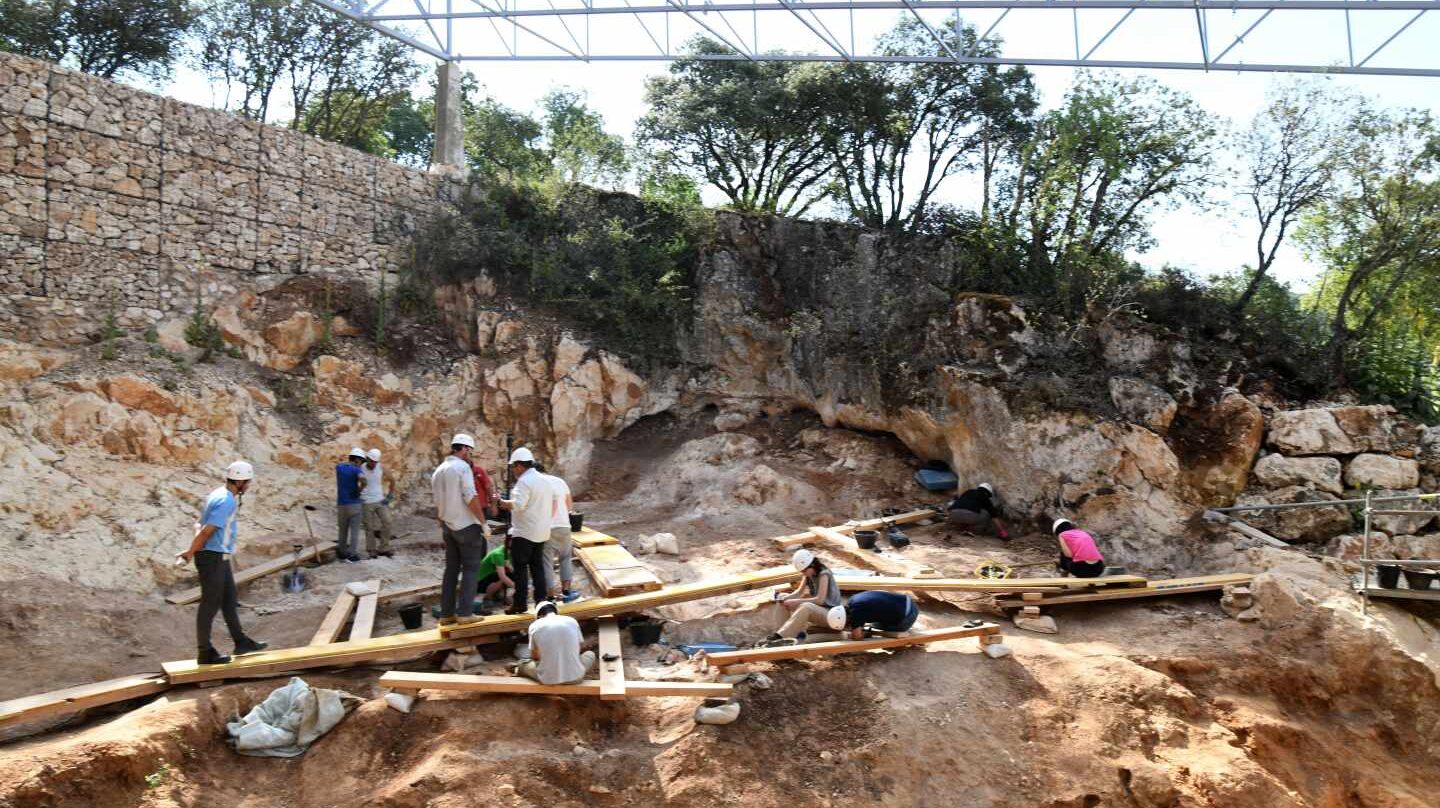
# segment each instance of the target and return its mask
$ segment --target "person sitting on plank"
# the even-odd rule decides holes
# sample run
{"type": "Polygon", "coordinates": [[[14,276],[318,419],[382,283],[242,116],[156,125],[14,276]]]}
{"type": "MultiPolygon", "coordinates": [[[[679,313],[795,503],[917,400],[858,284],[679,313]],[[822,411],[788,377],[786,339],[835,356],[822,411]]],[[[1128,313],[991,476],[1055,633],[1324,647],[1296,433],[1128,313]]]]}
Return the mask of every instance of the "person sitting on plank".
{"type": "Polygon", "coordinates": [[[1070,520],[1058,517],[1052,525],[1052,532],[1056,537],[1060,551],[1057,568],[1063,576],[1073,575],[1078,578],[1095,578],[1103,574],[1106,565],[1092,535],[1080,529],[1070,520]]]}
{"type": "Polygon", "coordinates": [[[518,674],[548,685],[580,683],[597,662],[594,650],[584,650],[587,644],[584,640],[578,623],[574,618],[558,614],[558,607],[552,601],[543,601],[536,605],[536,618],[528,628],[530,658],[521,662],[515,670],[518,674]]]}
{"type": "Polygon", "coordinates": [[[867,628],[879,631],[897,633],[908,631],[915,623],[919,615],[919,609],[913,597],[903,593],[880,591],[863,591],[852,596],[846,605],[837,605],[827,612],[827,624],[834,630],[844,632],[848,639],[859,640],[864,638],[867,628]]]}
{"type": "Polygon", "coordinates": [[[763,647],[794,644],[804,640],[809,626],[824,626],[828,610],[841,604],[842,596],[833,571],[809,550],[803,548],[796,551],[792,558],[792,565],[802,573],[802,579],[793,590],[786,592],[777,592],[775,598],[789,613],[789,617],[777,632],[771,634],[756,645],[763,647]]]}

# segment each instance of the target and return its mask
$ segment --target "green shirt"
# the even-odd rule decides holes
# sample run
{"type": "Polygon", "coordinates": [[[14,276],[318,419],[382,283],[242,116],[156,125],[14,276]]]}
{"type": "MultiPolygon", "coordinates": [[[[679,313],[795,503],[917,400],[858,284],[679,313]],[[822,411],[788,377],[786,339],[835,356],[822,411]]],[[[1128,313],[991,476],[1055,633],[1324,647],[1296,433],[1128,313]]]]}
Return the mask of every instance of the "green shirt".
{"type": "Polygon", "coordinates": [[[487,553],[482,559],[477,570],[477,578],[483,579],[495,573],[498,567],[509,566],[510,558],[506,548],[502,545],[487,553]]]}

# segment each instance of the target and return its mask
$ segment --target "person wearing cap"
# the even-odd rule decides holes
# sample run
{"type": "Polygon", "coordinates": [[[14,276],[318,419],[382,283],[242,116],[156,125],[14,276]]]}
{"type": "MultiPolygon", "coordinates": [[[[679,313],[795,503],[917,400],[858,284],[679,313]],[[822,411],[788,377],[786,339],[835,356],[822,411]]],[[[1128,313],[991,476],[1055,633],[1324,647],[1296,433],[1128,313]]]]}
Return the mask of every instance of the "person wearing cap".
{"type": "Polygon", "coordinates": [[[383,482],[383,468],[380,462],[381,450],[372,447],[366,453],[366,461],[362,470],[363,484],[361,496],[367,555],[372,558],[381,556],[391,557],[390,543],[393,537],[393,528],[388,504],[393,492],[386,492],[383,482]]]}
{"type": "Polygon", "coordinates": [[[507,614],[519,614],[527,612],[529,589],[532,582],[537,599],[548,591],[543,545],[549,540],[553,510],[555,506],[555,491],[535,468],[535,459],[529,448],[521,447],[514,450],[509,460],[512,474],[515,480],[510,499],[499,499],[500,507],[511,512],[512,561],[515,569],[515,595],[507,614]]]}
{"type": "Polygon", "coordinates": [[[470,459],[475,443],[471,435],[460,433],[452,437],[450,454],[440,463],[432,474],[431,483],[437,518],[442,528],[442,539],[445,549],[445,566],[442,575],[440,613],[439,622],[443,625],[472,622],[478,619],[474,614],[478,567],[486,554],[487,536],[482,502],[476,493],[470,459]]]}
{"type": "Polygon", "coordinates": [[[559,614],[556,604],[551,601],[543,601],[536,605],[535,619],[528,628],[529,659],[521,662],[515,670],[518,674],[548,685],[571,684],[581,682],[596,663],[596,653],[587,649],[579,624],[574,618],[559,614]]]}
{"type": "Polygon", "coordinates": [[[1106,565],[1092,535],[1076,526],[1071,520],[1064,518],[1057,518],[1052,525],[1052,532],[1056,538],[1060,552],[1057,568],[1064,576],[1072,575],[1078,578],[1095,578],[1103,574],[1106,565]]]}
{"type": "Polygon", "coordinates": [[[842,604],[842,596],[833,571],[809,550],[801,548],[792,555],[792,565],[803,574],[794,591],[776,593],[776,599],[789,613],[789,617],[778,631],[768,636],[760,645],[767,646],[790,644],[804,640],[810,626],[825,626],[829,609],[842,604]]]}
{"type": "Polygon", "coordinates": [[[363,449],[357,447],[351,449],[346,460],[335,466],[337,493],[337,520],[338,534],[336,546],[337,559],[352,563],[360,560],[358,553],[363,522],[362,491],[365,485],[363,466],[367,459],[363,449]]]}
{"type": "Polygon", "coordinates": [[[573,495],[567,482],[558,476],[547,473],[543,465],[537,461],[535,469],[552,489],[553,497],[549,536],[543,548],[545,568],[550,576],[549,599],[559,602],[570,602],[580,597],[579,592],[572,590],[573,572],[573,534],[570,521],[570,513],[573,508],[573,495]]]}
{"type": "Polygon", "coordinates": [[[1002,540],[1008,540],[1009,533],[1001,519],[1001,513],[993,487],[989,482],[982,482],[977,486],[958,495],[948,505],[948,521],[968,533],[993,533],[1002,540]]]}
{"type": "Polygon", "coordinates": [[[251,639],[244,631],[238,615],[238,595],[231,565],[231,558],[236,548],[238,510],[254,474],[253,466],[244,460],[229,464],[225,474],[225,484],[211,492],[206,500],[190,546],[187,550],[177,555],[177,563],[193,561],[200,579],[201,598],[197,612],[197,663],[203,665],[228,663],[232,657],[218,653],[211,641],[211,628],[217,612],[221,613],[234,643],[234,655],[240,655],[258,652],[269,646],[266,642],[251,639]]]}
{"type": "Polygon", "coordinates": [[[852,596],[846,605],[836,605],[828,611],[826,621],[830,628],[847,634],[849,639],[858,640],[864,638],[867,627],[886,632],[906,632],[913,626],[919,615],[919,609],[913,597],[904,593],[880,591],[863,591],[852,596]]]}

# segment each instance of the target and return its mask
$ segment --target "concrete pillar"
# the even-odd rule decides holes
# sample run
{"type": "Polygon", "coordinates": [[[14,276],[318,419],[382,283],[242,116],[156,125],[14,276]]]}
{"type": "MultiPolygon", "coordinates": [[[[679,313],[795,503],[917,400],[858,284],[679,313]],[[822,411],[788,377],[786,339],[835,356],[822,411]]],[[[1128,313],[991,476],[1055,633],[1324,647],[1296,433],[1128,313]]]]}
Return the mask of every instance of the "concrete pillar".
{"type": "Polygon", "coordinates": [[[447,61],[439,65],[435,109],[435,133],[431,169],[464,176],[468,171],[464,153],[464,130],[461,97],[461,64],[457,61],[447,61]]]}

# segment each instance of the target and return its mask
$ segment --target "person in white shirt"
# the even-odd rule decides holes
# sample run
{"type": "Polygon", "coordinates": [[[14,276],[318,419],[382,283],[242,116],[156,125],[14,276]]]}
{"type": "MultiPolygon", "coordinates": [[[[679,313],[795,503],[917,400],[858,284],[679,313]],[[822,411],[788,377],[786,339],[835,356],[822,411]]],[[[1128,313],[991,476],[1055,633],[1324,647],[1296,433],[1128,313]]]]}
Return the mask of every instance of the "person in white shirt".
{"type": "Polygon", "coordinates": [[[441,524],[446,557],[441,587],[441,609],[440,624],[468,623],[480,619],[473,614],[477,583],[477,569],[486,552],[487,529],[483,514],[483,503],[477,495],[469,457],[474,447],[474,440],[470,435],[461,433],[452,437],[451,454],[434,470],[431,480],[437,518],[441,524]],[[457,579],[459,601],[457,614],[457,579]]]}
{"type": "Polygon", "coordinates": [[[366,454],[366,461],[361,471],[366,483],[361,491],[364,527],[366,532],[366,552],[371,559],[380,556],[391,557],[395,554],[390,549],[390,543],[393,537],[393,528],[388,504],[392,493],[385,490],[383,483],[383,468],[380,462],[381,454],[380,449],[370,448],[366,454]]]}
{"type": "Polygon", "coordinates": [[[579,624],[574,618],[558,614],[558,607],[552,601],[543,601],[536,606],[536,619],[528,628],[530,658],[517,665],[516,673],[547,685],[570,684],[581,682],[597,662],[594,650],[584,650],[586,645],[579,624]]]}
{"type": "Polygon", "coordinates": [[[548,591],[543,546],[549,538],[555,492],[538,471],[534,470],[535,458],[528,448],[522,447],[514,450],[510,458],[511,471],[516,481],[511,492],[511,498],[499,500],[500,507],[511,512],[512,562],[515,573],[515,593],[511,608],[506,610],[506,614],[520,614],[528,611],[529,586],[532,581],[537,599],[548,591]]]}
{"type": "Polygon", "coordinates": [[[554,494],[549,535],[544,547],[545,565],[548,574],[558,569],[558,576],[550,578],[549,596],[552,601],[570,602],[579,598],[579,593],[572,590],[573,570],[573,539],[569,514],[573,508],[573,496],[570,488],[564,479],[548,473],[542,464],[536,462],[536,469],[552,489],[554,494]]]}

